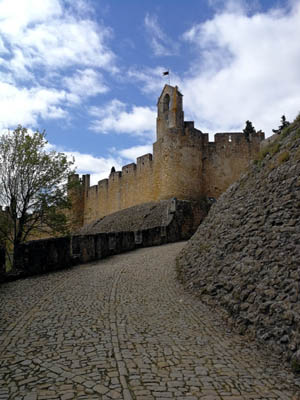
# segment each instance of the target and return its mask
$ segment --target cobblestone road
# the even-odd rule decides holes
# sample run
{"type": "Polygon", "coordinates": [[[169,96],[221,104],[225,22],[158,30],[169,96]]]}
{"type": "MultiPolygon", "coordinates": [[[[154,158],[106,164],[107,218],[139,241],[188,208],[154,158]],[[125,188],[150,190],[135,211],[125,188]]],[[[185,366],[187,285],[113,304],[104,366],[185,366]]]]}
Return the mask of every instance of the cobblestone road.
{"type": "Polygon", "coordinates": [[[131,400],[170,399],[201,400],[276,399],[288,400],[300,398],[295,394],[300,387],[300,381],[283,368],[276,367],[279,361],[260,356],[253,345],[248,345],[242,337],[224,331],[216,316],[196,299],[184,291],[175,279],[174,257],[184,244],[179,243],[159,247],[143,249],[110,258],[94,264],[84,265],[65,271],[1,285],[0,302],[1,323],[0,342],[0,399],[32,400],[39,399],[120,399],[131,400]]]}

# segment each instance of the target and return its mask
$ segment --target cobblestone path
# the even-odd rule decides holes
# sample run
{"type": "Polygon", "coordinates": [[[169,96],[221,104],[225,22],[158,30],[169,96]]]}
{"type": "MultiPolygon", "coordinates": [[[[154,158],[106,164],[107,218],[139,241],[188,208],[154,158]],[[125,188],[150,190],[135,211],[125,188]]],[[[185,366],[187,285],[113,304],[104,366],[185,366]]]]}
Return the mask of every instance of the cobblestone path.
{"type": "Polygon", "coordinates": [[[103,260],[94,264],[82,265],[70,270],[5,284],[0,287],[1,326],[0,339],[0,399],[31,400],[40,399],[118,399],[133,400],[168,399],[201,400],[276,399],[289,400],[298,398],[300,383],[291,373],[278,365],[278,359],[270,359],[260,355],[253,345],[247,344],[243,338],[225,331],[215,315],[196,299],[184,291],[175,279],[174,257],[184,244],[179,243],[144,249],[103,260]]]}

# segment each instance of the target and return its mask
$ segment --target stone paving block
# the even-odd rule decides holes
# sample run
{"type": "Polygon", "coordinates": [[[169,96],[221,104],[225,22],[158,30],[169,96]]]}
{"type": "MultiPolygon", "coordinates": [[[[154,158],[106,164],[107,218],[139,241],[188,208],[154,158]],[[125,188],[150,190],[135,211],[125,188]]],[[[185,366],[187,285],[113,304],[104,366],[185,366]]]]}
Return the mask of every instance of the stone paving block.
{"type": "Polygon", "coordinates": [[[108,388],[103,385],[99,385],[101,384],[94,386],[93,389],[96,393],[102,394],[106,394],[109,390],[108,388]]]}
{"type": "Polygon", "coordinates": [[[30,393],[24,396],[24,400],[37,400],[37,393],[30,393]]]}
{"type": "Polygon", "coordinates": [[[61,400],[70,400],[75,398],[75,394],[72,392],[68,392],[70,393],[66,393],[62,395],[61,396],[61,400]]]}
{"type": "Polygon", "coordinates": [[[300,390],[300,378],[295,377],[273,357],[258,353],[256,347],[242,337],[231,333],[210,309],[190,294],[185,292],[175,278],[176,274],[174,258],[184,244],[176,244],[142,249],[57,273],[2,285],[0,293],[0,304],[5,324],[0,336],[0,400],[25,400],[69,399],[88,400],[98,399],[107,400],[165,400],[169,399],[186,400],[200,399],[205,400],[300,400],[292,397],[300,390]],[[12,302],[4,302],[11,297],[12,302]]]}

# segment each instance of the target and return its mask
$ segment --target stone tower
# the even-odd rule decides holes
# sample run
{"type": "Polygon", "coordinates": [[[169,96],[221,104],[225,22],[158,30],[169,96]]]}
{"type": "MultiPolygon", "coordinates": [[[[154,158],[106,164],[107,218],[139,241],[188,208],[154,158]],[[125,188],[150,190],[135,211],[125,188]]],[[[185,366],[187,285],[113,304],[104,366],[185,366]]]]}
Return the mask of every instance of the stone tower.
{"type": "Polygon", "coordinates": [[[157,137],[158,141],[164,134],[166,130],[171,129],[175,131],[182,133],[184,126],[184,117],[182,101],[182,95],[179,91],[177,86],[173,87],[166,84],[158,100],[157,107],[158,114],[157,117],[157,137]]]}
{"type": "Polygon", "coordinates": [[[154,170],[155,174],[156,193],[158,199],[167,199],[175,196],[181,199],[199,199],[202,194],[202,151],[204,136],[201,131],[195,129],[193,122],[184,122],[183,101],[183,97],[176,86],[165,85],[157,103],[157,140],[153,146],[153,155],[155,166],[154,170]]]}

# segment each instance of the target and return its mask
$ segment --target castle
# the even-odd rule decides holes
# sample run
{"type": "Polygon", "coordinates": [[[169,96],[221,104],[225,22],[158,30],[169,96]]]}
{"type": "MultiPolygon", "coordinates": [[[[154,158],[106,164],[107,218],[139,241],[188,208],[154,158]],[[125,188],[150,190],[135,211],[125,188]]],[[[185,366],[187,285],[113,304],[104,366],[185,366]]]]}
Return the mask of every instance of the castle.
{"type": "Polygon", "coordinates": [[[184,121],[183,102],[183,97],[176,86],[165,85],[157,103],[157,139],[153,146],[153,154],[147,154],[137,158],[137,162],[126,165],[119,171],[112,170],[108,179],[100,180],[97,185],[90,186],[90,175],[83,175],[81,180],[77,174],[72,178],[79,183],[78,188],[72,192],[72,212],[77,228],[117,211],[136,205],[148,202],[169,199],[174,197],[185,200],[199,200],[204,197],[218,198],[227,187],[239,178],[240,174],[246,170],[249,163],[259,151],[260,143],[265,137],[262,131],[248,135],[242,132],[234,133],[216,133],[214,142],[209,142],[209,135],[200,131],[194,127],[194,122],[184,121]]]}

